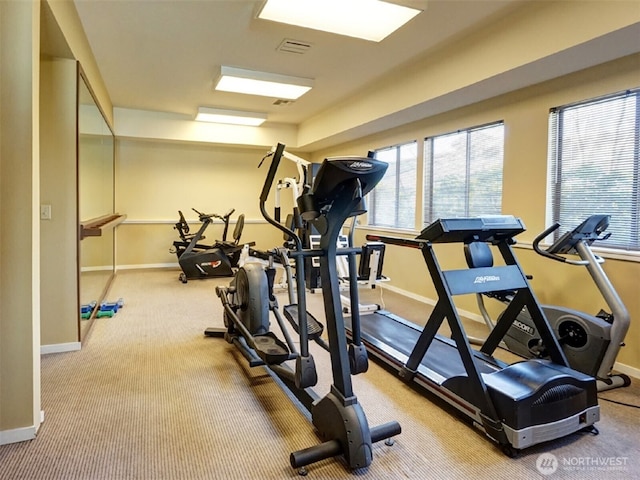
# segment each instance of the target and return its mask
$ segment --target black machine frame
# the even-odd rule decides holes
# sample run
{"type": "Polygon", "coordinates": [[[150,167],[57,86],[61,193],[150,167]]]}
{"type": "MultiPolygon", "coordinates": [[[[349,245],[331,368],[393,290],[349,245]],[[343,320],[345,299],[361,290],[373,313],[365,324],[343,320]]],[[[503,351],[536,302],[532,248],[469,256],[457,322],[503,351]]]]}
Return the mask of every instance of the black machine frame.
{"type": "Polygon", "coordinates": [[[592,425],[599,420],[596,386],[594,378],[571,369],[511,248],[513,237],[526,229],[520,220],[511,216],[507,223],[497,218],[477,219],[440,219],[424,229],[416,240],[367,234],[367,239],[420,250],[426,263],[438,296],[437,302],[423,329],[384,310],[361,316],[359,334],[370,353],[395,369],[403,380],[437,395],[465,415],[507,454],[514,455],[521,449],[584,429],[595,430],[592,425]],[[502,289],[515,290],[514,298],[479,351],[472,348],[453,300],[453,296],[502,289]],[[550,360],[530,360],[510,365],[495,358],[493,354],[519,312],[525,306],[529,309],[542,338],[548,343],[550,360]],[[473,241],[487,242],[496,246],[504,259],[504,266],[443,271],[436,257],[433,243],[468,243],[473,241]],[[437,333],[446,318],[452,338],[445,338],[437,333]],[[549,402],[556,402],[552,409],[549,402]]]}
{"type": "MultiPolygon", "coordinates": [[[[225,315],[225,329],[209,328],[204,333],[209,336],[224,336],[226,340],[239,348],[251,366],[266,366],[310,413],[312,421],[323,443],[290,454],[290,464],[302,474],[306,474],[306,466],[327,458],[342,455],[351,469],[365,468],[372,462],[372,443],[393,437],[401,432],[401,426],[394,421],[373,427],[369,426],[365,414],[354,393],[351,375],[366,371],[368,366],[365,348],[357,341],[347,345],[335,261],[336,255],[346,254],[354,262],[356,249],[337,249],[336,241],[345,220],[361,207],[364,196],[381,179],[387,164],[368,158],[337,158],[324,160],[312,187],[303,193],[297,202],[301,216],[317,228],[322,235],[319,249],[304,249],[300,237],[293,231],[279,223],[266,212],[265,204],[274,181],[279,162],[284,152],[284,145],[278,143],[260,198],[260,208],[265,219],[293,240],[294,248],[280,249],[271,255],[284,255],[282,262],[287,264],[287,256],[295,259],[297,304],[284,307],[284,313],[299,336],[299,351],[294,351],[272,297],[272,289],[264,289],[244,306],[236,296],[238,286],[217,287],[217,293],[223,304],[225,315]],[[324,398],[319,396],[310,388],[316,383],[315,364],[309,350],[309,340],[316,340],[310,329],[311,321],[306,310],[305,289],[305,258],[320,257],[320,267],[328,343],[317,342],[329,351],[333,384],[324,398]],[[287,342],[278,341],[269,329],[268,319],[257,323],[255,331],[251,331],[241,317],[243,310],[263,310],[268,302],[287,342]],[[295,360],[295,371],[285,364],[287,360],[295,360]]],[[[236,275],[263,276],[253,267],[243,266],[236,275]]]]}

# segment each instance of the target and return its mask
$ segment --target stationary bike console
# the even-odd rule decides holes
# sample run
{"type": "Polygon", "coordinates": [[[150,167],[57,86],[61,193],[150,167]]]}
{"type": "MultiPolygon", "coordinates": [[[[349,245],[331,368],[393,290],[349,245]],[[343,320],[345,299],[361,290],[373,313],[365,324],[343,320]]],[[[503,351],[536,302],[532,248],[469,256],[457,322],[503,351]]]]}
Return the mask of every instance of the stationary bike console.
{"type": "Polygon", "coordinates": [[[567,262],[567,258],[560,255],[578,253],[576,249],[577,244],[581,242],[591,245],[594,241],[599,240],[604,241],[610,237],[610,233],[601,236],[604,231],[608,228],[610,221],[610,215],[592,215],[586,219],[579,225],[572,230],[564,233],[552,245],[545,249],[540,248],[539,244],[542,240],[555,231],[560,227],[560,223],[557,222],[537,236],[533,243],[533,247],[537,253],[551,259],[563,262],[567,262]]]}

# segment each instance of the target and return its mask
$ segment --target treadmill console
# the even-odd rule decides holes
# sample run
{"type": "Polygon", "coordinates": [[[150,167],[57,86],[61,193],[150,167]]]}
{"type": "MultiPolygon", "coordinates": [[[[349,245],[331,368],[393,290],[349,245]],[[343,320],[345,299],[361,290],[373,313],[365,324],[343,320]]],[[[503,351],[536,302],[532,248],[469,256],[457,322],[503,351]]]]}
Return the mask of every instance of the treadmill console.
{"type": "Polygon", "coordinates": [[[522,220],[510,215],[497,215],[497,216],[439,219],[423,229],[417,239],[424,240],[434,243],[468,243],[480,241],[494,244],[508,240],[527,230],[522,220]]]}

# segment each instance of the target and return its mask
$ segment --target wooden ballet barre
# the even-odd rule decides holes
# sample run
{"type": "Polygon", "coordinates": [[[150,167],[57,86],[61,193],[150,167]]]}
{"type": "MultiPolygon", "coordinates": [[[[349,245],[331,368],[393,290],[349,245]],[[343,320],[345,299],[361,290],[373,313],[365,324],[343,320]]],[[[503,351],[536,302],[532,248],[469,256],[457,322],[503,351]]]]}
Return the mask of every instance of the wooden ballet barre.
{"type": "Polygon", "coordinates": [[[89,220],[80,224],[80,236],[81,240],[87,237],[96,236],[101,236],[103,231],[114,228],[125,220],[127,215],[115,213],[106,215],[89,220]]]}

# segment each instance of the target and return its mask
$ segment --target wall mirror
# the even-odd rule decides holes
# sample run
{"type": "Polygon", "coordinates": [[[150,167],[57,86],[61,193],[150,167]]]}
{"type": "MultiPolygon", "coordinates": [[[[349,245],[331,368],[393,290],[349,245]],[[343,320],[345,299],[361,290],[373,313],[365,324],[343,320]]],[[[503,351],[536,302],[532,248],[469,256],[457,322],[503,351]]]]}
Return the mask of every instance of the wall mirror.
{"type": "Polygon", "coordinates": [[[114,228],[100,228],[111,221],[114,213],[114,137],[86,82],[81,71],[78,76],[78,214],[80,227],[79,256],[80,267],[79,280],[79,297],[81,306],[80,323],[80,338],[84,341],[97,312],[83,312],[87,305],[98,304],[103,300],[115,273],[114,250],[114,228]]]}

